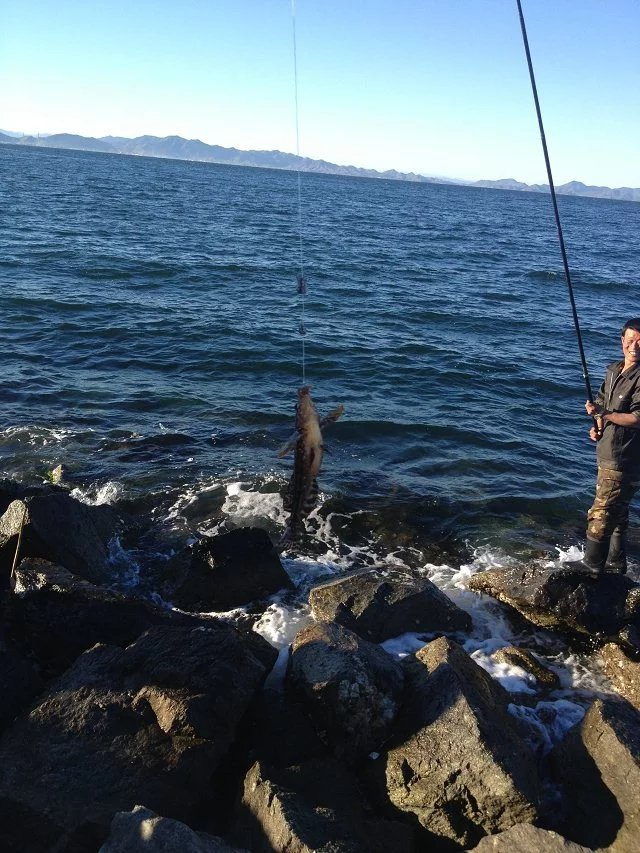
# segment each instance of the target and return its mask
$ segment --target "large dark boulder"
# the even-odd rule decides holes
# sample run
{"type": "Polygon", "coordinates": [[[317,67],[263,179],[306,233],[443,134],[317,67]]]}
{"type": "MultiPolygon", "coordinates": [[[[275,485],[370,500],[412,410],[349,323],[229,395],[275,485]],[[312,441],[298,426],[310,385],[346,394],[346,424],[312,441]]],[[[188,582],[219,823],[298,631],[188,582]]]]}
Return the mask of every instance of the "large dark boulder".
{"type": "Polygon", "coordinates": [[[605,673],[617,691],[632,705],[640,711],[640,661],[637,657],[632,658],[621,648],[616,644],[608,643],[601,650],[601,656],[605,673]]]}
{"type": "Polygon", "coordinates": [[[371,642],[380,642],[407,632],[441,633],[446,632],[468,631],[471,627],[471,617],[459,608],[428,579],[401,580],[383,576],[378,570],[367,570],[317,586],[310,591],[309,600],[314,616],[318,621],[338,622],[371,642]]]}
{"type": "Polygon", "coordinates": [[[304,699],[292,691],[266,687],[257,697],[245,717],[239,737],[242,744],[245,768],[259,761],[274,767],[286,767],[307,762],[316,758],[327,757],[328,753],[327,745],[321,740],[305,708],[304,699]]]}
{"type": "Polygon", "coordinates": [[[112,816],[142,803],[159,814],[186,822],[210,795],[209,781],[234,740],[237,725],[266,677],[267,669],[245,640],[233,627],[218,621],[207,628],[154,627],[126,649],[100,645],[83,654],[73,666],[43,694],[27,716],[19,718],[0,740],[0,816],[4,833],[12,837],[48,834],[83,842],[86,850],[96,850],[106,837],[112,816]]]}
{"type": "Polygon", "coordinates": [[[582,573],[567,570],[531,566],[490,570],[471,576],[468,588],[490,595],[512,608],[536,626],[602,639],[620,639],[625,628],[637,629],[640,625],[640,586],[626,576],[607,573],[597,580],[582,573]]]}
{"type": "Polygon", "coordinates": [[[565,836],[592,849],[605,848],[613,853],[630,853],[637,850],[640,834],[640,713],[625,701],[617,699],[597,700],[592,705],[581,723],[573,728],[551,754],[556,774],[564,790],[567,813],[559,829],[565,836]]]}
{"type": "Polygon", "coordinates": [[[22,533],[19,557],[36,557],[60,564],[73,573],[94,583],[108,583],[113,573],[109,565],[108,542],[117,530],[117,518],[110,508],[87,506],[63,492],[53,492],[12,502],[0,519],[0,565],[6,577],[13,561],[21,529],[22,533]]]}
{"type": "Polygon", "coordinates": [[[533,822],[538,815],[540,788],[534,758],[515,721],[508,712],[509,694],[466,654],[459,645],[443,637],[425,646],[408,665],[407,699],[395,726],[392,744],[384,760],[387,796],[396,809],[413,816],[424,829],[424,843],[445,849],[447,840],[452,849],[474,846],[483,835],[497,833],[519,823],[533,822]]]}
{"type": "Polygon", "coordinates": [[[142,806],[136,806],[131,812],[117,812],[112,821],[109,837],[97,853],[247,853],[231,846],[220,838],[195,831],[182,822],[160,816],[142,806]]]}
{"type": "Polygon", "coordinates": [[[63,567],[36,558],[23,560],[17,568],[13,593],[8,595],[5,610],[6,629],[21,647],[35,657],[48,673],[59,674],[65,669],[84,651],[98,643],[127,646],[153,625],[207,625],[209,621],[204,617],[172,611],[146,600],[92,584],[74,575],[63,567]]]}
{"type": "Polygon", "coordinates": [[[356,780],[341,764],[331,759],[321,759],[304,765],[276,769],[257,762],[246,775],[239,820],[232,837],[254,853],[272,853],[277,850],[293,853],[407,853],[413,849],[411,830],[403,824],[378,818],[363,798],[356,780]]]}
{"type": "Polygon", "coordinates": [[[68,494],[67,490],[57,485],[48,482],[44,482],[39,484],[25,484],[3,477],[0,481],[0,515],[3,515],[6,510],[11,503],[16,500],[23,500],[38,495],[46,495],[56,493],[61,493],[68,494]]]}
{"type": "Polygon", "coordinates": [[[29,704],[32,699],[43,687],[43,682],[40,674],[31,661],[0,637],[0,733],[13,722],[14,718],[29,704]]]}
{"type": "Polygon", "coordinates": [[[404,681],[402,668],[398,662],[377,645],[370,643],[347,629],[334,623],[322,623],[309,626],[298,633],[293,643],[287,682],[304,698],[307,710],[319,734],[336,755],[348,761],[358,761],[380,747],[389,734],[402,699],[404,681]]]}
{"type": "Polygon", "coordinates": [[[579,845],[564,838],[555,832],[542,829],[529,824],[521,824],[503,832],[483,838],[477,846],[473,848],[474,853],[592,853],[591,849],[579,845]]]}
{"type": "Polygon", "coordinates": [[[285,570],[266,531],[258,528],[240,528],[227,533],[212,537],[204,537],[194,544],[185,572],[173,594],[172,598],[177,607],[192,611],[225,611],[268,596],[283,589],[296,589],[285,570]]]}

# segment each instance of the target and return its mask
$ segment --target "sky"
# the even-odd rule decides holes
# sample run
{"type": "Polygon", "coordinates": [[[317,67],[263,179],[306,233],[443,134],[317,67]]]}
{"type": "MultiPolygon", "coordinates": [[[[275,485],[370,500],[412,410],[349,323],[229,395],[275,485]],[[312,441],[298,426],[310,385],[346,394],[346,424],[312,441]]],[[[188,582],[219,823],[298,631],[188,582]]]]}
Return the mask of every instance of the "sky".
{"type": "MultiPolygon", "coordinates": [[[[512,178],[529,183],[547,182],[515,0],[295,0],[299,145],[296,134],[292,1],[284,0],[23,0],[4,4],[0,16],[0,129],[30,134],[67,132],[90,136],[175,135],[229,147],[285,151],[340,164],[468,180],[512,178]]],[[[587,184],[640,187],[640,0],[522,0],[555,183],[579,180],[587,184]]]]}

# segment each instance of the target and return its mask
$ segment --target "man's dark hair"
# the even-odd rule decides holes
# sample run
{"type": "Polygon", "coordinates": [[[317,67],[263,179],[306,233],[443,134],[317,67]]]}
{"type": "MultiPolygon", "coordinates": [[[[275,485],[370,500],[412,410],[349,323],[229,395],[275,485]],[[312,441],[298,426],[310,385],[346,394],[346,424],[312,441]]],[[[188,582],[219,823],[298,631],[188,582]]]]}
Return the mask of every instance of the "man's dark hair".
{"type": "Polygon", "coordinates": [[[624,336],[626,330],[631,329],[635,331],[640,333],[640,318],[633,318],[626,321],[621,331],[621,336],[624,336]]]}

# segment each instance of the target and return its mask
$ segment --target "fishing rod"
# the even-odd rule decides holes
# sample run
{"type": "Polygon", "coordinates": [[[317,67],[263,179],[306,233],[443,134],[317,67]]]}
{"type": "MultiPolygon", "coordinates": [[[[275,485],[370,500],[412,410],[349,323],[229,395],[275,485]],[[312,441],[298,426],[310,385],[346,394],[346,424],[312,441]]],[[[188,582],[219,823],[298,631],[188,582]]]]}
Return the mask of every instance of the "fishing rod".
{"type": "MultiPolygon", "coordinates": [[[[527,61],[542,145],[560,247],[575,329],[588,401],[593,403],[593,397],[584,350],[566,250],[551,168],[535,78],[522,7],[521,0],[516,0],[517,4],[523,40],[527,61]]],[[[595,418],[593,418],[595,427],[599,435],[600,431],[595,418]]]]}

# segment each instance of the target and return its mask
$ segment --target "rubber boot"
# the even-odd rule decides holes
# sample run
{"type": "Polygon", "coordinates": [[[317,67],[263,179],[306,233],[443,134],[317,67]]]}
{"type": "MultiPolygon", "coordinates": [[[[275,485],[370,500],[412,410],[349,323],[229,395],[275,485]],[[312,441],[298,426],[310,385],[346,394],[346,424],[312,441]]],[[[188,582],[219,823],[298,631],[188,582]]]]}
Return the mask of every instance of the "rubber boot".
{"type": "Polygon", "coordinates": [[[605,564],[609,550],[610,541],[608,538],[603,540],[594,540],[587,537],[583,559],[578,561],[573,561],[563,564],[562,568],[572,571],[581,572],[596,578],[600,577],[603,573],[605,569],[605,564]]]}
{"type": "Polygon", "coordinates": [[[626,547],[626,533],[614,529],[610,542],[608,553],[604,570],[609,573],[626,574],[627,570],[626,547]]]}

